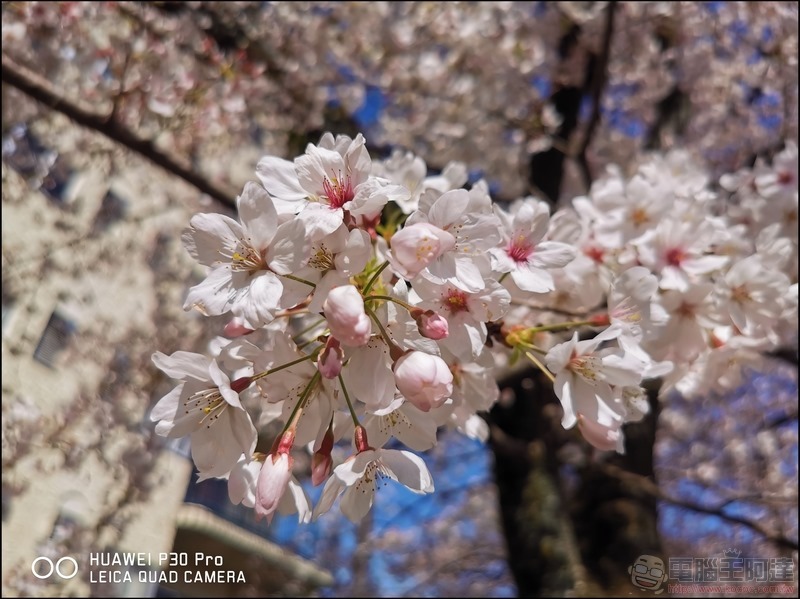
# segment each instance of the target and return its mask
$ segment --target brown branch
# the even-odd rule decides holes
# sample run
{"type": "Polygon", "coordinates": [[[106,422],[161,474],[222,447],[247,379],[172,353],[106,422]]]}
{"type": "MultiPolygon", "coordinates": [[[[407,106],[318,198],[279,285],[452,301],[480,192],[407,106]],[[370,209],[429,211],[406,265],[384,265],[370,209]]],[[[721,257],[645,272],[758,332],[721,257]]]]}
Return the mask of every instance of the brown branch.
{"type": "Polygon", "coordinates": [[[616,466],[609,464],[597,465],[603,472],[660,501],[695,512],[711,515],[732,523],[744,526],[756,532],[779,547],[794,550],[800,548],[797,541],[793,540],[778,532],[771,531],[759,523],[737,516],[725,513],[722,509],[731,502],[727,500],[716,506],[706,506],[670,496],[662,491],[654,482],[642,476],[628,472],[616,466]]]}
{"type": "Polygon", "coordinates": [[[513,305],[523,306],[544,312],[561,315],[566,317],[588,319],[591,312],[598,310],[603,306],[598,306],[582,311],[571,311],[558,308],[551,306],[546,306],[521,298],[512,297],[510,301],[513,305]]]}
{"type": "Polygon", "coordinates": [[[229,207],[236,208],[235,193],[206,179],[155,146],[154,142],[142,138],[110,118],[110,115],[101,115],[75,102],[69,100],[52,88],[48,81],[15,62],[3,53],[2,60],[2,81],[7,84],[16,88],[40,103],[65,115],[78,124],[96,131],[148,159],[156,165],[177,176],[207,195],[229,207]]]}
{"type": "Polygon", "coordinates": [[[591,85],[592,111],[581,143],[575,155],[583,175],[586,189],[590,189],[592,178],[586,154],[601,117],[601,102],[607,79],[607,74],[614,24],[614,15],[617,5],[616,1],[611,1],[608,6],[601,50],[595,61],[591,85]]]}
{"type": "Polygon", "coordinates": [[[772,351],[766,354],[769,357],[777,359],[796,367],[798,366],[798,350],[795,348],[790,348],[783,348],[772,351]]]}

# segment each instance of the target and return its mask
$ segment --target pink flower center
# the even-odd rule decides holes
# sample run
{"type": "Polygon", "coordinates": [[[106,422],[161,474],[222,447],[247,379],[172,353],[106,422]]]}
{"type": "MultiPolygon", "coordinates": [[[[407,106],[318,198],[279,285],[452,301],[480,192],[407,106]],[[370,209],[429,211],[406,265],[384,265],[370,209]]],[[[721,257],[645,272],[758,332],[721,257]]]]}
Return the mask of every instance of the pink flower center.
{"type": "Polygon", "coordinates": [[[685,301],[677,308],[676,313],[680,316],[686,318],[694,318],[696,311],[696,306],[685,301]]]}
{"type": "Polygon", "coordinates": [[[665,257],[666,263],[671,266],[679,267],[682,261],[686,259],[686,254],[683,249],[679,248],[672,248],[666,251],[665,257]]]}
{"type": "Polygon", "coordinates": [[[787,186],[794,182],[794,176],[792,172],[788,171],[780,171],[778,174],[778,181],[780,185],[787,186]]]}
{"type": "Polygon", "coordinates": [[[583,253],[595,262],[599,264],[603,262],[605,251],[603,248],[594,245],[590,245],[583,248],[583,253]]]}
{"type": "Polygon", "coordinates": [[[469,310],[467,303],[467,296],[465,292],[454,289],[449,289],[443,303],[444,307],[450,312],[454,314],[460,312],[464,312],[469,310]]]}
{"type": "Polygon", "coordinates": [[[323,189],[331,208],[336,209],[341,208],[346,203],[350,201],[354,198],[354,193],[350,175],[342,178],[340,173],[339,178],[335,177],[331,181],[327,176],[323,181],[323,189]]]}
{"type": "Polygon", "coordinates": [[[509,242],[506,251],[509,257],[517,263],[523,262],[527,262],[529,257],[531,256],[535,248],[535,246],[529,242],[525,235],[519,234],[512,238],[509,242]]]}

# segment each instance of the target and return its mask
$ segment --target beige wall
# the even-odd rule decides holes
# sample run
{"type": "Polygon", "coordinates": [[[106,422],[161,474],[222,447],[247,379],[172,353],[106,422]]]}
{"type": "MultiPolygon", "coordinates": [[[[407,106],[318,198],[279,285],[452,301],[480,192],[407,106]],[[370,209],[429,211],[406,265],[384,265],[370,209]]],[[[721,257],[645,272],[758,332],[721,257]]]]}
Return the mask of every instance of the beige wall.
{"type": "MultiPolygon", "coordinates": [[[[129,155],[100,136],[83,131],[54,113],[34,124],[36,138],[68,159],[74,171],[63,205],[53,201],[3,161],[2,238],[3,297],[13,299],[13,305],[2,325],[3,461],[2,596],[138,595],[153,591],[146,584],[104,585],[90,581],[90,552],[150,554],[156,570],[158,554],[175,550],[176,521],[192,471],[191,461],[168,449],[146,421],[149,407],[174,385],[151,364],[152,352],[181,350],[204,352],[211,333],[208,319],[181,309],[188,287],[202,280],[202,270],[184,251],[179,237],[195,212],[224,210],[193,189],[135,156],[129,155]],[[73,324],[75,331],[51,368],[33,357],[54,310],[73,324]],[[66,555],[77,559],[80,575],[65,582],[56,578],[40,581],[31,574],[31,563],[41,554],[56,560],[66,555]],[[109,190],[126,203],[124,217],[98,230],[96,217],[109,190]]],[[[270,557],[266,586],[237,589],[236,593],[288,591],[296,584],[306,590],[331,582],[330,575],[260,539],[270,557]]],[[[237,551],[234,547],[211,540],[205,549],[211,554],[237,551]]],[[[253,168],[258,155],[249,147],[250,156],[253,168]]]]}
{"type": "MultiPolygon", "coordinates": [[[[25,588],[43,587],[36,594],[80,592],[80,575],[63,588],[37,581],[30,573],[30,564],[46,544],[61,513],[80,521],[81,537],[68,539],[66,547],[80,554],[103,550],[158,553],[171,551],[175,530],[174,521],[191,474],[191,462],[161,446],[148,445],[148,428],[141,425],[155,395],[167,384],[148,360],[154,350],[171,351],[200,344],[205,334],[200,319],[182,313],[182,299],[196,266],[180,247],[180,233],[197,207],[196,193],[140,160],[119,154],[100,137],[79,132],[56,116],[38,123],[34,134],[50,148],[56,139],[64,157],[77,161],[68,193],[70,201],[61,206],[30,186],[20,174],[3,163],[2,242],[4,299],[13,297],[13,306],[3,325],[2,355],[4,502],[2,557],[3,596],[16,596],[25,588]],[[76,329],[52,369],[33,358],[54,309],[73,323],[76,329]],[[108,189],[128,203],[125,218],[92,235],[95,218],[108,189]],[[168,241],[157,272],[150,266],[159,236],[168,241]],[[129,363],[124,367],[114,361],[121,354],[129,363]],[[165,339],[175,347],[158,347],[165,339]]],[[[85,555],[74,555],[81,565],[85,555]]]]}

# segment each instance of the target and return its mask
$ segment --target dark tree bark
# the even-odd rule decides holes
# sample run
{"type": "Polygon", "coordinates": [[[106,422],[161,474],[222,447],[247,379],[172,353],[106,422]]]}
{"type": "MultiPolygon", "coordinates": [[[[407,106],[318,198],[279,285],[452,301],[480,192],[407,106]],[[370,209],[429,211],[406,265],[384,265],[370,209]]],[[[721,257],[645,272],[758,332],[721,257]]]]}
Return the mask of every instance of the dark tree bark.
{"type": "MultiPolygon", "coordinates": [[[[509,563],[521,597],[581,595],[630,591],[626,568],[642,553],[659,554],[660,547],[657,529],[656,498],[607,473],[593,458],[574,471],[579,479],[573,493],[566,493],[560,450],[575,439],[576,431],[564,431],[560,424],[562,409],[548,380],[531,370],[505,381],[501,385],[517,399],[507,405],[498,404],[491,410],[492,442],[503,523],[509,554],[509,563]]],[[[563,119],[552,148],[529,157],[529,182],[554,205],[559,199],[564,172],[565,148],[577,147],[575,156],[589,186],[591,182],[585,154],[601,116],[600,105],[613,28],[614,2],[609,5],[601,54],[588,56],[581,86],[562,86],[554,91],[551,101],[563,119]],[[578,130],[580,108],[584,97],[592,99],[592,111],[580,144],[569,143],[578,130]]],[[[656,390],[651,391],[651,414],[642,422],[625,428],[627,454],[608,459],[621,468],[653,480],[653,454],[657,413],[656,390]]],[[[574,24],[562,39],[559,50],[563,59],[579,50],[580,26],[574,24]]]]}
{"type": "MultiPolygon", "coordinates": [[[[661,555],[661,547],[657,526],[657,498],[609,473],[602,463],[589,461],[580,472],[580,484],[574,496],[570,510],[585,566],[594,580],[608,593],[627,593],[632,590],[627,569],[641,554],[661,555]]],[[[604,462],[655,481],[653,458],[658,411],[657,386],[649,390],[651,412],[643,421],[625,426],[625,455],[614,455],[604,462]]]]}

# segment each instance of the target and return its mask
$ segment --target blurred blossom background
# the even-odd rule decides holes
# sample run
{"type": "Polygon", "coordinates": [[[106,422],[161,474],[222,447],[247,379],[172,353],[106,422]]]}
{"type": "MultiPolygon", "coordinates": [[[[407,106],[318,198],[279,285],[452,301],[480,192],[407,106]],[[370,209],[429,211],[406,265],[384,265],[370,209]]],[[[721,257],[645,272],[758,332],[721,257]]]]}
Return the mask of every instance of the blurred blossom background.
{"type": "MultiPolygon", "coordinates": [[[[560,406],[538,375],[523,370],[501,378],[501,402],[486,416],[491,434],[486,445],[449,432],[425,458],[436,480],[436,493],[422,498],[390,485],[379,490],[374,511],[357,526],[334,511],[309,526],[277,517],[270,527],[228,499],[225,481],[196,482],[186,443],[156,437],[147,414],[173,385],[149,360],[154,351],[204,351],[224,321],[182,311],[185,293],[204,276],[182,247],[180,233],[196,211],[234,213],[234,199],[266,153],[291,159],[326,132],[364,135],[373,158],[413,151],[436,173],[452,160],[465,163],[472,182],[484,177],[500,203],[533,194],[558,206],[583,193],[613,164],[629,175],[649,152],[681,150],[705,167],[714,186],[721,175],[772,157],[798,135],[797,4],[793,2],[340,2],[3,2],[2,7],[2,299],[2,518],[2,591],[4,596],[545,596],[630,594],[629,555],[712,558],[731,548],[743,557],[797,559],[797,353],[795,349],[729,367],[742,373],[736,384],[698,399],[673,395],[625,433],[632,443],[626,456],[594,454],[560,429],[560,406]],[[164,564],[129,566],[131,582],[98,581],[89,553],[186,552],[223,556],[225,569],[245,572],[246,583],[188,584],[158,580],[164,564]],[[40,579],[30,567],[36,556],[75,556],[80,571],[71,579],[40,579]]],[[[294,465],[315,500],[307,462],[294,465]]]]}

